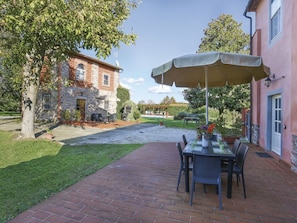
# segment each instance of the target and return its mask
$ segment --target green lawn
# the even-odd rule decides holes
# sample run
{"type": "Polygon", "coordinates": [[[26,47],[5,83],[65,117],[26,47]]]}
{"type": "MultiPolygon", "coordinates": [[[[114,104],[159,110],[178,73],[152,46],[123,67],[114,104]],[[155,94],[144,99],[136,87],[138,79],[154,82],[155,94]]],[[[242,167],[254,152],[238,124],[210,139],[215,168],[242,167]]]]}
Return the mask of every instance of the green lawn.
{"type": "Polygon", "coordinates": [[[1,151],[0,161],[0,222],[5,222],[36,204],[41,202],[56,193],[79,181],[116,160],[122,157],[141,146],[141,144],[116,145],[112,144],[87,145],[73,146],[63,146],[57,143],[44,140],[27,140],[23,141],[15,140],[12,133],[0,131],[0,153],[1,151]]]}
{"type": "Polygon", "coordinates": [[[166,127],[179,128],[181,128],[195,130],[197,126],[195,122],[190,120],[188,124],[184,124],[184,121],[182,120],[175,120],[172,118],[157,118],[143,117],[139,119],[142,122],[153,123],[160,124],[158,123],[163,122],[166,127]]]}

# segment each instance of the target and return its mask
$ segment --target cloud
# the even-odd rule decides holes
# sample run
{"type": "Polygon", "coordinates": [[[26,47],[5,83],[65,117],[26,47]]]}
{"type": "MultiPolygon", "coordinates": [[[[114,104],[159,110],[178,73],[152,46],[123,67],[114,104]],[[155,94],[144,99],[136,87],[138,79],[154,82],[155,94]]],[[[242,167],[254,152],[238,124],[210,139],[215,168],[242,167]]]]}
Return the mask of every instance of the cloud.
{"type": "Polygon", "coordinates": [[[158,86],[151,87],[149,88],[149,92],[156,93],[160,94],[171,93],[171,88],[169,86],[161,85],[156,85],[158,86]]]}
{"type": "Polygon", "coordinates": [[[127,89],[131,92],[132,91],[132,87],[129,85],[122,82],[120,82],[120,84],[122,87],[127,89]]]}
{"type": "Polygon", "coordinates": [[[130,84],[134,84],[139,85],[143,83],[144,82],[144,78],[141,77],[137,79],[131,78],[123,78],[122,81],[130,84]]]}

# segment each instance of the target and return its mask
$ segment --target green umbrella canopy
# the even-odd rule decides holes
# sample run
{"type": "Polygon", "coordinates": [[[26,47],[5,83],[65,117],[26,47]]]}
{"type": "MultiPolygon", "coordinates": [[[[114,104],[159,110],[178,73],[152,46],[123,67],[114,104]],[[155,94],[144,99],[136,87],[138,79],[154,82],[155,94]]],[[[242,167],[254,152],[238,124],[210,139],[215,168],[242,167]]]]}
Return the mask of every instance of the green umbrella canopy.
{"type": "Polygon", "coordinates": [[[251,82],[253,78],[257,81],[267,77],[270,73],[269,68],[264,65],[261,57],[234,53],[212,52],[205,53],[202,53],[187,55],[172,59],[171,61],[152,69],[151,77],[155,79],[156,83],[172,86],[175,82],[175,87],[183,87],[194,88],[199,86],[206,89],[206,123],[208,123],[208,87],[216,87],[228,85],[237,85],[251,82]]]}
{"type": "Polygon", "coordinates": [[[198,86],[205,87],[215,87],[229,85],[237,85],[251,82],[253,78],[257,81],[268,76],[269,72],[269,68],[264,65],[261,57],[242,54],[215,52],[209,52],[205,53],[202,53],[182,56],[174,59],[162,65],[157,67],[152,70],[151,77],[154,78],[157,83],[172,86],[174,82],[177,87],[186,87],[193,88],[198,86]]]}

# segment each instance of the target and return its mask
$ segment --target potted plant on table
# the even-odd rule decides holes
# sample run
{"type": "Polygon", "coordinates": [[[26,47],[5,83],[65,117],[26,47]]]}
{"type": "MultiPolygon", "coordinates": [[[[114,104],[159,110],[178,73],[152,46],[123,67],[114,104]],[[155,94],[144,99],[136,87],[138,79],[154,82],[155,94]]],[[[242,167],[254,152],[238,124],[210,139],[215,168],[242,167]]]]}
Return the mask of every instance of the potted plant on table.
{"type": "Polygon", "coordinates": [[[204,147],[208,147],[209,141],[211,138],[213,134],[214,130],[216,126],[216,124],[214,123],[212,123],[208,125],[204,125],[197,127],[197,139],[201,139],[202,141],[202,146],[204,147]]]}

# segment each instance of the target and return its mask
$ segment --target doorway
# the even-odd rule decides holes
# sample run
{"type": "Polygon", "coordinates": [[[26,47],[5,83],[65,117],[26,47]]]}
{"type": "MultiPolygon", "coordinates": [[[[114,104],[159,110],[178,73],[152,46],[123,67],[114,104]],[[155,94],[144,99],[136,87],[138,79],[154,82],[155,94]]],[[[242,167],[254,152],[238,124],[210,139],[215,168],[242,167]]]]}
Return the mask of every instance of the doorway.
{"type": "Polygon", "coordinates": [[[282,99],[280,94],[278,94],[273,96],[272,95],[271,108],[271,150],[275,153],[279,155],[281,155],[281,143],[282,123],[282,99]]]}
{"type": "Polygon", "coordinates": [[[81,120],[85,120],[85,108],[86,100],[84,99],[77,99],[76,102],[76,110],[79,110],[81,115],[81,120]]]}

